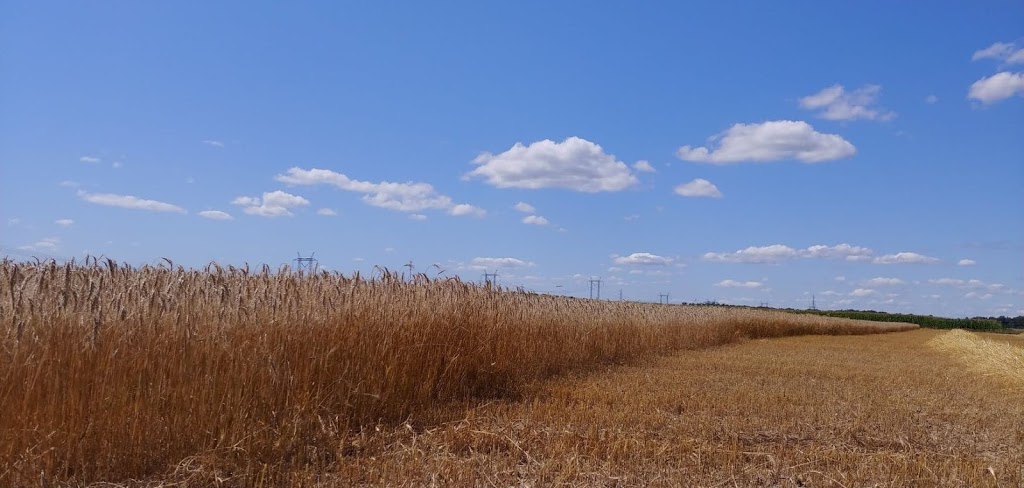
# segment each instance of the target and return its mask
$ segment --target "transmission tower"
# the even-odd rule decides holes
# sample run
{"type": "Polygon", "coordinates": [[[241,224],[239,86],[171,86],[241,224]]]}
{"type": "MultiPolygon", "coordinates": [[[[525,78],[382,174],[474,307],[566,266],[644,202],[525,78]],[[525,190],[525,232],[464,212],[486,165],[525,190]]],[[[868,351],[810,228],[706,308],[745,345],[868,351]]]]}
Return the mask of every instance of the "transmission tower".
{"type": "Polygon", "coordinates": [[[594,277],[589,280],[590,288],[590,298],[593,299],[595,298],[594,290],[595,292],[595,283],[596,285],[596,299],[600,300],[600,289],[602,281],[600,278],[595,279],[594,277]]]}
{"type": "Polygon", "coordinates": [[[414,266],[412,260],[409,261],[409,262],[404,265],[403,266],[403,267],[407,267],[409,270],[409,278],[410,282],[414,278],[413,274],[414,266]]]}
{"type": "Polygon", "coordinates": [[[493,273],[487,273],[485,269],[485,273],[482,276],[485,285],[496,286],[499,274],[498,276],[497,270],[493,273]]]}
{"type": "Polygon", "coordinates": [[[810,310],[818,310],[816,306],[815,294],[814,296],[812,293],[812,301],[810,306],[810,310]]]}
{"type": "Polygon", "coordinates": [[[665,293],[663,294],[659,294],[659,303],[662,304],[669,304],[669,293],[665,293]]]}
{"type": "Polygon", "coordinates": [[[297,258],[292,261],[296,261],[297,270],[298,272],[316,273],[318,266],[318,261],[315,257],[315,251],[308,257],[303,257],[301,253],[297,253],[297,258]]]}

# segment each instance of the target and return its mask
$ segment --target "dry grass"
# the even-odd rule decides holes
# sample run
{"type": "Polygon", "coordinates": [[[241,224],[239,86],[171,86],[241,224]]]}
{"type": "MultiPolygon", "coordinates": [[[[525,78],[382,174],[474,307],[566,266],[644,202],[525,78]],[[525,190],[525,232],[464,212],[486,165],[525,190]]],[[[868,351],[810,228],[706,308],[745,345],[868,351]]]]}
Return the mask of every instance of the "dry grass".
{"type": "MultiPolygon", "coordinates": [[[[84,265],[47,263],[25,264],[0,262],[0,470],[0,485],[87,484],[98,480],[141,485],[166,479],[237,486],[294,484],[307,485],[316,477],[348,472],[367,446],[386,441],[394,426],[408,420],[409,432],[461,415],[461,401],[521,399],[526,386],[562,373],[630,363],[678,350],[703,348],[756,338],[812,334],[864,334],[915,328],[905,324],[882,324],[762,311],[591,301],[494,290],[453,280],[432,281],[421,275],[407,283],[384,271],[374,280],[324,273],[312,276],[212,266],[199,272],[168,266],[131,268],[109,261],[84,265]]],[[[495,448],[524,452],[511,437],[489,431],[495,448]]]]}

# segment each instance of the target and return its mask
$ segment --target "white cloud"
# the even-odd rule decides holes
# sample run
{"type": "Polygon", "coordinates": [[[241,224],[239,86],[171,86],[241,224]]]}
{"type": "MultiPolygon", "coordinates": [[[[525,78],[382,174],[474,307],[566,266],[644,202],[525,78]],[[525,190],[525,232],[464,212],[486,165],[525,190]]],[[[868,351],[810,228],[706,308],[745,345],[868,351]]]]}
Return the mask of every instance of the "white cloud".
{"type": "Polygon", "coordinates": [[[1017,94],[1024,94],[1024,73],[1013,73],[1004,71],[996,74],[989,77],[980,79],[972,84],[969,89],[968,98],[977,100],[985,104],[991,104],[1011,97],[1017,94]]]}
{"type": "Polygon", "coordinates": [[[972,266],[976,264],[976,261],[975,261],[971,259],[962,259],[958,261],[958,266],[972,266]]]}
{"type": "Polygon", "coordinates": [[[203,143],[210,146],[218,148],[224,148],[225,144],[221,141],[215,140],[204,140],[203,143]]]}
{"type": "Polygon", "coordinates": [[[1007,64],[1011,64],[1024,63],[1024,47],[1020,47],[1013,43],[996,42],[987,48],[977,51],[972,56],[972,61],[984,59],[995,59],[1003,62],[1007,64]]]}
{"type": "Polygon", "coordinates": [[[743,162],[764,162],[788,159],[795,159],[807,163],[814,163],[840,159],[854,155],[856,151],[855,147],[839,135],[819,133],[804,121],[779,120],[765,122],[758,124],[736,124],[726,131],[711,138],[711,142],[717,142],[717,147],[692,147],[688,145],[680,147],[676,154],[681,160],[719,164],[725,164],[743,162]]]}
{"type": "Polygon", "coordinates": [[[503,257],[499,258],[493,257],[476,257],[471,260],[471,269],[478,269],[512,268],[533,267],[534,263],[510,257],[503,257]]]}
{"type": "Polygon", "coordinates": [[[525,224],[543,226],[547,225],[550,223],[545,217],[541,216],[533,215],[523,217],[522,222],[525,224]]]}
{"type": "Polygon", "coordinates": [[[423,214],[413,214],[409,215],[409,218],[413,220],[422,221],[427,220],[427,216],[423,214]]]}
{"type": "Polygon", "coordinates": [[[720,190],[713,184],[707,180],[703,179],[695,179],[688,183],[678,185],[674,188],[674,192],[678,195],[686,197],[699,197],[720,198],[723,196],[720,190]]]}
{"type": "Polygon", "coordinates": [[[865,297],[873,295],[877,293],[874,289],[858,288],[854,290],[848,295],[855,297],[865,297]]]}
{"type": "Polygon", "coordinates": [[[231,215],[225,212],[217,210],[206,210],[198,213],[199,216],[209,219],[218,220],[232,220],[233,218],[231,215]]]}
{"type": "Polygon", "coordinates": [[[925,98],[925,102],[929,104],[933,104],[937,103],[939,99],[936,95],[932,94],[933,95],[929,95],[925,98]]]}
{"type": "Polygon", "coordinates": [[[531,205],[524,202],[518,202],[513,208],[520,212],[531,214],[535,213],[536,211],[535,207],[531,205]]]}
{"type": "Polygon", "coordinates": [[[46,237],[35,243],[18,247],[19,250],[43,252],[51,252],[56,250],[60,242],[60,239],[56,237],[46,237]]]}
{"type": "Polygon", "coordinates": [[[950,286],[963,286],[966,282],[960,279],[946,278],[941,278],[939,279],[932,279],[928,280],[928,283],[937,285],[950,286]]]}
{"type": "Polygon", "coordinates": [[[900,253],[884,255],[875,258],[873,262],[877,264],[933,264],[939,262],[939,259],[912,252],[900,252],[900,253]]]}
{"type": "Polygon", "coordinates": [[[318,215],[325,216],[336,216],[338,215],[336,211],[330,208],[321,208],[316,211],[317,216],[318,215]]]}
{"type": "Polygon", "coordinates": [[[899,278],[885,277],[877,277],[872,279],[866,280],[863,284],[866,286],[891,286],[902,285],[906,283],[899,278]]]}
{"type": "Polygon", "coordinates": [[[77,182],[68,180],[65,180],[58,183],[58,186],[70,188],[76,188],[80,186],[81,185],[77,182]]]}
{"type": "Polygon", "coordinates": [[[640,218],[640,214],[631,214],[624,217],[625,222],[626,221],[632,221],[636,220],[640,218]]]}
{"type": "Polygon", "coordinates": [[[613,263],[620,265],[637,265],[660,266],[666,266],[670,265],[674,262],[673,258],[667,257],[645,252],[639,252],[624,256],[613,256],[613,263]]]}
{"type": "Polygon", "coordinates": [[[487,183],[500,188],[523,188],[527,189],[562,188],[583,192],[621,191],[639,182],[627,165],[604,151],[599,145],[578,137],[570,137],[561,142],[544,140],[532,143],[528,146],[518,143],[508,150],[496,155],[485,152],[476,157],[473,162],[479,166],[465,175],[464,179],[483,178],[487,183]]]}
{"type": "Polygon", "coordinates": [[[112,168],[117,169],[122,167],[123,165],[123,163],[119,161],[114,161],[111,165],[112,168]]]}
{"type": "Polygon", "coordinates": [[[801,252],[803,257],[814,258],[820,258],[843,259],[850,261],[861,261],[869,259],[873,252],[871,249],[859,246],[853,246],[847,243],[843,243],[834,246],[818,245],[811,246],[801,252]]]}
{"type": "Polygon", "coordinates": [[[154,200],[144,199],[135,196],[114,194],[97,194],[85,192],[80,190],[77,194],[82,200],[94,204],[124,208],[161,212],[187,213],[185,209],[175,205],[154,200]]]}
{"type": "Polygon", "coordinates": [[[449,209],[449,214],[456,216],[471,216],[480,218],[486,216],[486,211],[480,208],[467,204],[457,204],[449,209]]]}
{"type": "Polygon", "coordinates": [[[842,85],[836,84],[817,93],[800,99],[799,103],[802,108],[812,110],[820,110],[819,116],[828,120],[854,120],[858,119],[877,120],[890,120],[896,116],[895,112],[873,107],[882,88],[878,85],[866,85],[848,93],[842,85]]]}
{"type": "Polygon", "coordinates": [[[742,263],[775,263],[798,256],[798,251],[785,245],[776,244],[767,246],[759,247],[753,246],[730,253],[720,253],[708,252],[703,255],[703,259],[708,261],[742,263]]]}
{"type": "Polygon", "coordinates": [[[55,221],[55,225],[56,224],[63,227],[69,227],[73,225],[74,224],[74,220],[65,218],[66,219],[59,219],[55,221]]]}
{"type": "Polygon", "coordinates": [[[762,282],[752,281],[741,282],[730,279],[726,279],[714,285],[714,286],[718,287],[731,288],[741,288],[754,289],[763,287],[764,285],[762,282]]]}
{"type": "Polygon", "coordinates": [[[293,216],[292,209],[304,206],[308,206],[311,203],[306,199],[300,196],[290,194],[283,191],[278,190],[271,192],[264,192],[261,198],[245,196],[236,197],[231,203],[243,207],[243,212],[252,215],[267,217],[293,216]]]}
{"type": "Polygon", "coordinates": [[[325,169],[305,169],[294,167],[288,170],[286,174],[276,176],[275,180],[292,185],[305,185],[328,184],[344,190],[363,194],[362,199],[366,204],[397,211],[415,213],[430,209],[447,210],[453,215],[483,216],[485,212],[478,208],[464,204],[455,204],[451,198],[437,192],[432,185],[420,182],[411,182],[399,183],[384,181],[376,183],[351,179],[344,174],[325,169]]]}
{"type": "Polygon", "coordinates": [[[97,157],[89,156],[83,156],[79,158],[80,162],[93,164],[101,162],[101,159],[97,157]]]}
{"type": "Polygon", "coordinates": [[[847,278],[844,276],[840,275],[835,277],[834,280],[840,282],[845,282],[847,278]]]}
{"type": "Polygon", "coordinates": [[[825,296],[839,296],[842,294],[836,291],[828,290],[827,291],[820,293],[820,295],[825,296]]]}
{"type": "Polygon", "coordinates": [[[633,169],[639,172],[652,173],[656,172],[656,169],[646,160],[639,160],[632,165],[633,169]]]}
{"type": "MultiPolygon", "coordinates": [[[[833,246],[821,245],[812,245],[805,249],[795,249],[781,244],[759,247],[753,246],[730,253],[709,252],[703,255],[703,260],[723,262],[746,263],[777,263],[785,260],[798,258],[817,259],[843,259],[847,261],[869,261],[874,252],[869,248],[842,243],[833,246]]],[[[840,280],[846,278],[836,277],[840,280]]]]}
{"type": "Polygon", "coordinates": [[[21,220],[18,218],[9,218],[7,222],[7,225],[12,226],[16,226],[20,224],[21,220]]]}

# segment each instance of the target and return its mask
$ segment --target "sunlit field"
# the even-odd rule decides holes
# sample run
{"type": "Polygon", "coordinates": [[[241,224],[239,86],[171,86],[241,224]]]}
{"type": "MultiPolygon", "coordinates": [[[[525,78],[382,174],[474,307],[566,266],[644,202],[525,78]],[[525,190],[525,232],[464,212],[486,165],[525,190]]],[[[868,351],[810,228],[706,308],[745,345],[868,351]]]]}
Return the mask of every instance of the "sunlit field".
{"type": "Polygon", "coordinates": [[[850,335],[908,330],[915,326],[864,322],[762,311],[583,300],[493,289],[451,279],[431,280],[421,274],[408,281],[382,270],[374,279],[328,273],[301,275],[284,270],[224,268],[213,265],[198,271],[172,266],[132,268],[109,261],[92,261],[85,265],[5,262],[0,265],[3,335],[0,375],[0,480],[6,484],[87,483],[102,481],[131,484],[197,475],[204,482],[242,485],[296,481],[296,473],[333,473],[349,469],[355,452],[349,438],[414,424],[425,426],[459,417],[472,402],[529,401],[527,386],[561,374],[594,372],[609,365],[635,364],[660,355],[737,343],[749,339],[811,334],[850,335]]]}

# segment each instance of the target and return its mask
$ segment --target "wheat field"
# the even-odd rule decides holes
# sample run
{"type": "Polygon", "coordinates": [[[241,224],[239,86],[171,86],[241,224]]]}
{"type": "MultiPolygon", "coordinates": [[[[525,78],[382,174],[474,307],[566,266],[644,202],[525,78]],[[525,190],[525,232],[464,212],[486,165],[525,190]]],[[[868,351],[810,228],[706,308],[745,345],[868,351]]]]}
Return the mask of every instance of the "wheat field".
{"type": "Polygon", "coordinates": [[[860,335],[916,329],[909,324],[883,324],[761,310],[585,300],[480,286],[455,279],[432,279],[420,274],[408,280],[382,269],[371,278],[325,272],[304,275],[285,269],[209,266],[199,271],[172,265],[134,267],[96,258],[80,263],[0,261],[0,486],[86,485],[103,482],[118,485],[159,486],[171,479],[189,486],[272,486],[351,482],[335,475],[355,466],[349,461],[360,452],[351,439],[375,439],[395,429],[425,429],[466,415],[466,405],[528,400],[537,383],[568,374],[585,374],[615,365],[637,364],[658,356],[758,339],[802,335],[860,335]]]}

